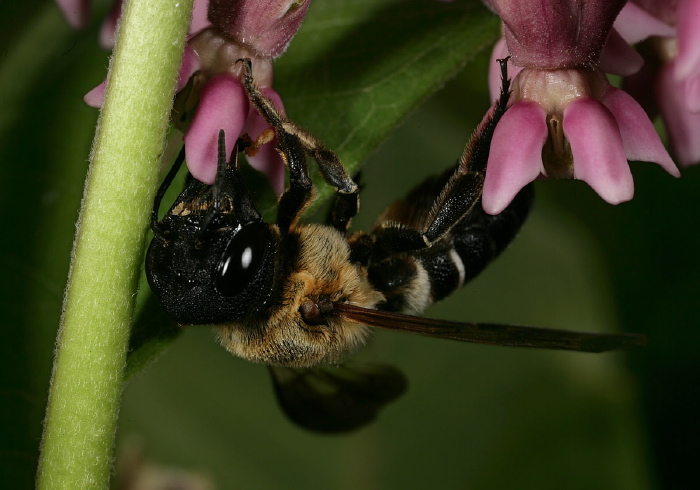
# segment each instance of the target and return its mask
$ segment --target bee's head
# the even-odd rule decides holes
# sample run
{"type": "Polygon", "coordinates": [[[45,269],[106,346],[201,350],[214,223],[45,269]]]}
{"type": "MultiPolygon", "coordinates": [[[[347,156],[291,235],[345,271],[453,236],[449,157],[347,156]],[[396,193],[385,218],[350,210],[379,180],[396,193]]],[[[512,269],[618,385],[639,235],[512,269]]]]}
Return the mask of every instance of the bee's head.
{"type": "Polygon", "coordinates": [[[295,229],[293,244],[295,258],[282,281],[279,291],[279,296],[271,301],[271,307],[242,320],[215,326],[222,345],[233,354],[253,361],[277,366],[308,367],[321,363],[338,363],[345,354],[362,344],[370,331],[367,326],[349,320],[336,312],[332,305],[339,303],[349,303],[371,309],[385,298],[375,290],[367,279],[365,270],[349,261],[349,247],[343,236],[333,228],[319,225],[307,225],[295,229]]]}
{"type": "Polygon", "coordinates": [[[147,256],[149,284],[166,311],[180,324],[201,324],[222,323],[245,318],[265,308],[275,288],[275,278],[277,274],[279,237],[274,228],[260,221],[242,225],[235,223],[224,226],[209,226],[203,234],[200,227],[192,222],[200,217],[190,215],[172,217],[163,224],[172,228],[172,234],[165,229],[163,237],[152,240],[147,256]]]}

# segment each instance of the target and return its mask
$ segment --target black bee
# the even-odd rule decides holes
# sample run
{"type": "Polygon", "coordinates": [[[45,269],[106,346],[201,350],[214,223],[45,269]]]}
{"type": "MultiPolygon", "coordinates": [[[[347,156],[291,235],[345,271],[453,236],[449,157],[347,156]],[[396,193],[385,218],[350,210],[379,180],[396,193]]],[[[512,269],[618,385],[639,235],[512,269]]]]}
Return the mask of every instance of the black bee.
{"type": "Polygon", "coordinates": [[[155,200],[151,225],[155,236],[150,245],[146,263],[148,282],[164,308],[180,324],[213,324],[221,344],[233,354],[271,367],[279,401],[291,419],[308,428],[327,432],[354,429],[372,420],[381,406],[401,394],[406,382],[400,372],[386,366],[358,369],[320,366],[337,364],[366,341],[372,326],[454,340],[513,346],[597,352],[642,344],[643,337],[632,334],[592,334],[520,326],[447,322],[413,316],[468,282],[505,249],[526,219],[534,195],[527,186],[501,214],[492,217],[482,210],[481,199],[486,162],[494,127],[507,108],[510,86],[504,70],[502,91],[490,117],[477,130],[454,168],[439,177],[426,180],[403,199],[387,209],[371,232],[347,235],[347,229],[359,206],[359,191],[336,155],[303,129],[283,117],[253,84],[250,60],[242,60],[246,68],[243,83],[252,104],[267,121],[277,137],[277,148],[290,172],[289,186],[279,198],[276,223],[265,223],[252,201],[238,166],[238,152],[258,145],[246,138],[239,139],[228,164],[222,130],[220,135],[217,177],[211,187],[189,177],[184,189],[163,219],[157,219],[160,203],[184,158],[182,153],[159,190],[155,200]],[[338,191],[327,224],[302,224],[298,220],[315,197],[306,162],[307,154],[316,159],[323,179],[338,191]]]}

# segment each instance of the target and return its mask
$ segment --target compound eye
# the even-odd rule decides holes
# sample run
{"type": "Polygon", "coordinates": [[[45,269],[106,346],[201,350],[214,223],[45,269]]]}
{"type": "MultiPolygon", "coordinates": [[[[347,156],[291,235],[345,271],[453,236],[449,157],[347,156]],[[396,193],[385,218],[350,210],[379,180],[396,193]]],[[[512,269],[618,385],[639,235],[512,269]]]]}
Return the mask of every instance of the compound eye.
{"type": "Polygon", "coordinates": [[[244,226],[229,242],[218,265],[215,280],[215,287],[221,295],[228,297],[235,296],[245,289],[253,280],[264,262],[271,237],[267,226],[262,223],[253,223],[244,226]]]}

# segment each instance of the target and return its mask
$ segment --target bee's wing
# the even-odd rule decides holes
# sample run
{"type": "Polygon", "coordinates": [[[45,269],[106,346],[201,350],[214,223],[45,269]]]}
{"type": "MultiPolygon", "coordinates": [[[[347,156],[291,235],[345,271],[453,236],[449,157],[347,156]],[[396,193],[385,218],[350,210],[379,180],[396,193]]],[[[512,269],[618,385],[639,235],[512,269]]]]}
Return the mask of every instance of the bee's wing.
{"type": "Polygon", "coordinates": [[[484,344],[590,352],[600,352],[646,345],[646,336],[638,334],[608,334],[579,332],[524,326],[481,323],[464,323],[439,320],[364,308],[343,303],[338,303],[334,305],[336,311],[346,318],[366,325],[393,330],[416,333],[432,337],[484,344]]]}
{"type": "Polygon", "coordinates": [[[372,422],[381,408],[401,395],[406,390],[407,382],[403,374],[394,367],[385,365],[357,366],[322,366],[311,368],[298,368],[270,367],[276,394],[279,403],[286,415],[295,423],[307,429],[328,433],[350,431],[372,422]]]}

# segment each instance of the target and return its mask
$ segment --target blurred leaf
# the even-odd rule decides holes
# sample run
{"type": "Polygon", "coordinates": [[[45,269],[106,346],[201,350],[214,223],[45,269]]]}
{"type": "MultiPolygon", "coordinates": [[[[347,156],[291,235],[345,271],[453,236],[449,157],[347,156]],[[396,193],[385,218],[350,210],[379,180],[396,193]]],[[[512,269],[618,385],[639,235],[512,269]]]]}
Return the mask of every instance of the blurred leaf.
{"type": "Polygon", "coordinates": [[[105,55],[94,43],[85,41],[93,33],[77,33],[68,28],[53,3],[39,2],[13,2],[8,11],[23,12],[14,18],[15,24],[3,32],[0,62],[0,170],[0,214],[6,230],[0,248],[0,256],[4,270],[0,300],[3,327],[0,331],[0,387],[3,421],[0,435],[2,488],[29,488],[33,482],[53,351],[70,256],[71,245],[97,112],[85,106],[81,97],[104,69],[105,55]]]}
{"type": "Polygon", "coordinates": [[[129,382],[132,378],[151,365],[169,346],[181,333],[181,329],[166,313],[160,305],[154,295],[148,291],[148,286],[143,280],[139,292],[140,299],[143,303],[139,309],[130,340],[126,369],[124,375],[125,382],[129,382]]]}
{"type": "Polygon", "coordinates": [[[646,424],[660,478],[659,488],[692,488],[696,479],[694,455],[700,453],[700,423],[697,416],[700,406],[700,358],[697,347],[700,342],[697,299],[700,288],[700,227],[698,223],[698,190],[700,186],[700,166],[684,169],[681,179],[674,179],[654,165],[647,163],[632,163],[635,182],[635,198],[630,202],[613,208],[605,204],[591,192],[577,196],[571,195],[569,185],[553,187],[549,192],[558,205],[569,207],[598,238],[605,252],[606,266],[612,281],[610,299],[618,308],[622,329],[648,334],[650,344],[643,351],[632,353],[632,364],[641,388],[640,399],[647,417],[646,424]]]}

